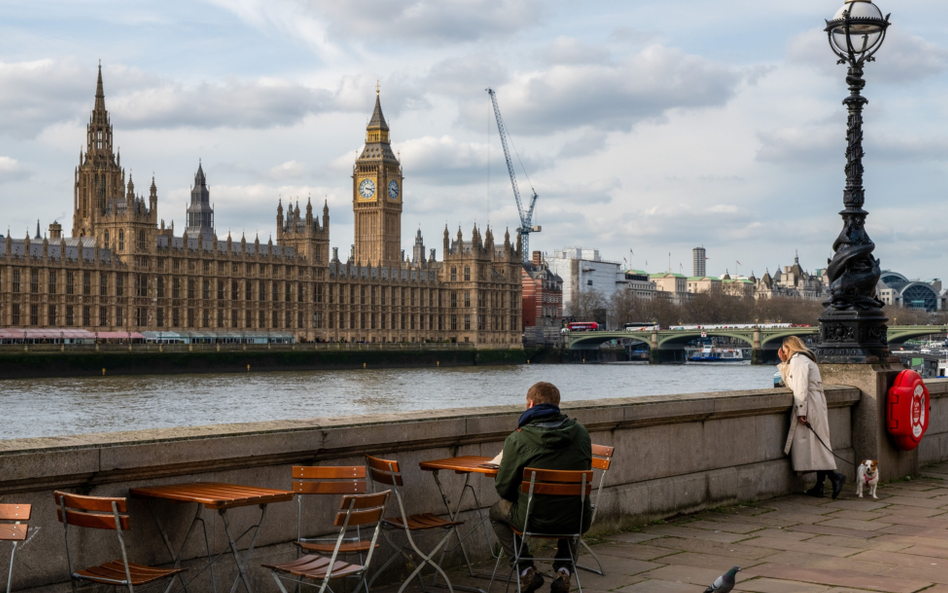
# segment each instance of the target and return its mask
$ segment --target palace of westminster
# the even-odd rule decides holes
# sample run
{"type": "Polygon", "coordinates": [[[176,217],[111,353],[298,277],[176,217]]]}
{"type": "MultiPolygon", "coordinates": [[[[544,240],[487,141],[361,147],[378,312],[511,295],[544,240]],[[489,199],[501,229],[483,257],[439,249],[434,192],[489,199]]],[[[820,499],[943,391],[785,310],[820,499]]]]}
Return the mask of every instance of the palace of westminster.
{"type": "Polygon", "coordinates": [[[128,181],[113,148],[113,130],[105,104],[100,65],[94,107],[87,128],[86,149],[75,172],[72,237],[64,237],[59,222],[49,225],[48,236],[20,239],[0,238],[0,327],[33,328],[78,328],[100,332],[139,332],[148,331],[224,333],[275,331],[293,334],[298,341],[421,342],[426,341],[471,343],[481,347],[519,347],[521,343],[521,247],[518,239],[513,245],[508,232],[497,245],[489,227],[483,233],[475,226],[468,240],[444,230],[442,261],[436,261],[434,248],[427,256],[420,229],[409,260],[401,249],[401,217],[404,193],[402,169],[390,145],[389,130],[382,113],[378,93],[362,153],[355,162],[352,178],[355,246],[348,261],[339,261],[338,248],[330,249],[330,216],[325,203],[319,218],[311,206],[277,205],[276,243],[218,238],[204,171],[200,164],[195,176],[185,231],[179,237],[158,218],[158,193],[153,177],[148,198],[137,194],[130,174],[128,181]]]}

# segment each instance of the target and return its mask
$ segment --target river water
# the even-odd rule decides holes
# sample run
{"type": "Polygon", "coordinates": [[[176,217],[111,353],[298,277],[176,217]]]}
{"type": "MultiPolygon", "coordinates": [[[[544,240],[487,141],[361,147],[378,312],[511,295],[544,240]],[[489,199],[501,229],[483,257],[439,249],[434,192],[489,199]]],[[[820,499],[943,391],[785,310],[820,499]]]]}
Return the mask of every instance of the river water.
{"type": "Polygon", "coordinates": [[[557,384],[565,401],[762,388],[772,387],[773,366],[752,366],[746,363],[700,363],[680,365],[654,365],[635,363],[456,367],[432,369],[382,369],[185,375],[123,376],[7,380],[0,382],[0,409],[6,422],[0,423],[0,439],[5,439],[274,420],[297,419],[523,403],[527,387],[540,380],[557,384]]]}

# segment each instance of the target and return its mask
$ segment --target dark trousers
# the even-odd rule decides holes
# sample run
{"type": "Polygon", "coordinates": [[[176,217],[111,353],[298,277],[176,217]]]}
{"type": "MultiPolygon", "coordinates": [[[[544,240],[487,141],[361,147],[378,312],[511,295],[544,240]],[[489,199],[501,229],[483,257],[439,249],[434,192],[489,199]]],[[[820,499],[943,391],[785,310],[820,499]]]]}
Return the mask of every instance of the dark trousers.
{"type": "MultiPolygon", "coordinates": [[[[510,563],[513,564],[516,547],[520,545],[521,538],[514,533],[510,517],[510,513],[513,503],[502,498],[490,508],[489,517],[495,533],[510,563]]],[[[566,568],[572,571],[571,558],[576,558],[578,543],[570,539],[559,539],[553,565],[554,569],[566,568]]],[[[517,567],[519,572],[534,565],[533,558],[525,542],[521,550],[520,560],[517,567]]],[[[518,525],[517,529],[522,529],[523,525],[518,525]]]]}

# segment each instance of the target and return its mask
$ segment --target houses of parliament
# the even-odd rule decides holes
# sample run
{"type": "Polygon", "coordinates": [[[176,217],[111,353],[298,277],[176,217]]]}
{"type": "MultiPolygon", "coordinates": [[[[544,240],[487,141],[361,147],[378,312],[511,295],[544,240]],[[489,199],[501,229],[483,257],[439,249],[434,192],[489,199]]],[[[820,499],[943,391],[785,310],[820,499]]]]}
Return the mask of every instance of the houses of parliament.
{"type": "Polygon", "coordinates": [[[434,248],[427,253],[420,229],[408,258],[401,247],[401,217],[405,196],[401,164],[393,153],[377,90],[375,107],[366,130],[365,146],[352,171],[355,248],[344,262],[330,245],[330,216],[327,203],[316,213],[311,203],[278,203],[276,211],[276,242],[218,237],[205,172],[199,163],[186,216],[186,227],[179,236],[158,217],[158,190],[153,176],[146,197],[138,192],[113,149],[113,128],[106,106],[100,65],[93,110],[87,126],[86,147],[75,170],[72,237],[64,237],[60,222],[49,224],[47,236],[33,236],[0,238],[0,328],[83,329],[100,332],[173,332],[212,335],[269,332],[291,333],[297,341],[376,342],[461,342],[483,347],[519,347],[521,343],[521,246],[507,234],[497,240],[489,227],[482,231],[475,226],[467,236],[444,229],[440,262],[434,248]]]}

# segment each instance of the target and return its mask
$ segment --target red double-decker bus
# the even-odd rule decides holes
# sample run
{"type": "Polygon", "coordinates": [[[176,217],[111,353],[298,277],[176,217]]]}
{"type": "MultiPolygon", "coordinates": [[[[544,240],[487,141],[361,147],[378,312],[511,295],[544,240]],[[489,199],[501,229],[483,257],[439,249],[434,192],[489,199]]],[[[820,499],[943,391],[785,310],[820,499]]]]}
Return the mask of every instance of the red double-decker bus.
{"type": "Polygon", "coordinates": [[[598,331],[600,328],[599,324],[595,322],[572,322],[567,325],[568,331],[598,331]]]}

